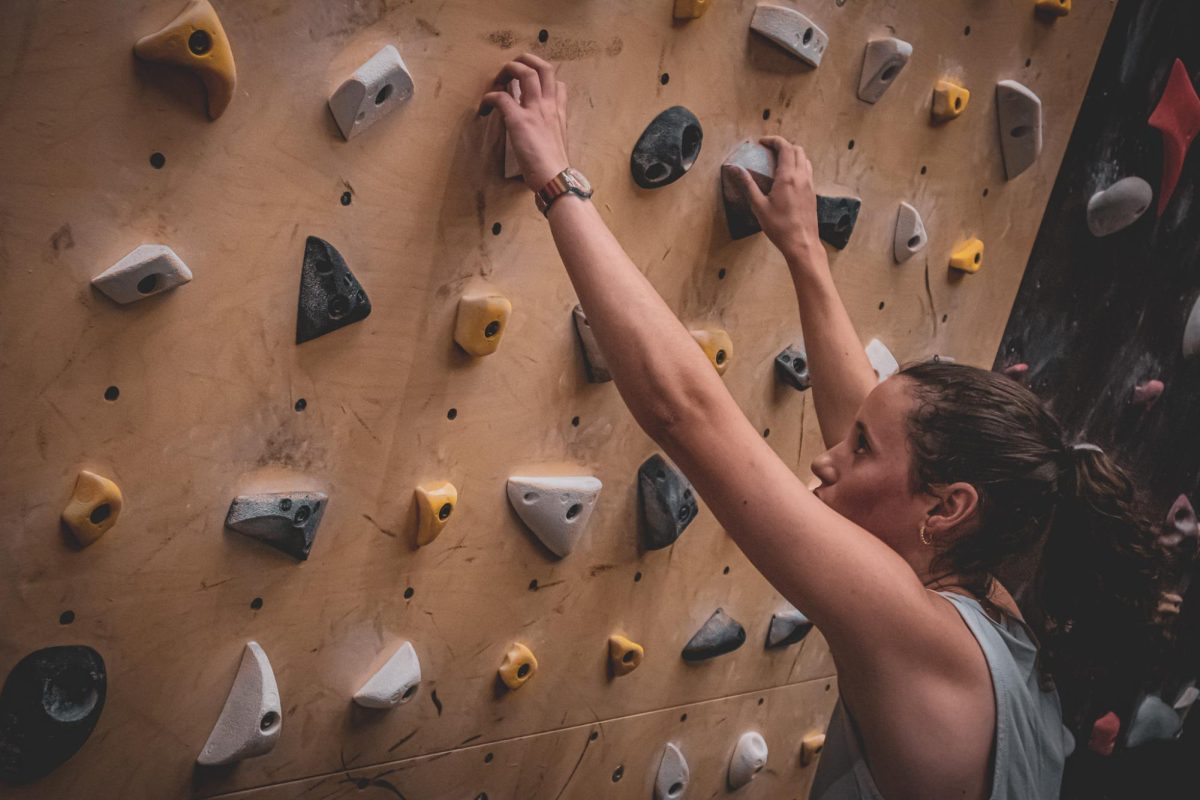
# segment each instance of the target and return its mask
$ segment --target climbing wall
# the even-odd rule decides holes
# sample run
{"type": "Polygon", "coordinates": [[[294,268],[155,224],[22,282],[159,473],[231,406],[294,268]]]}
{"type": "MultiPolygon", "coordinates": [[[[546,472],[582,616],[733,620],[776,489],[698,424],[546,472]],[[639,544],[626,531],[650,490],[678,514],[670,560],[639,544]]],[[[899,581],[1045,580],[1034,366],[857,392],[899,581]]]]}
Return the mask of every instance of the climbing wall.
{"type": "MultiPolygon", "coordinates": [[[[741,795],[803,798],[815,765],[800,758],[804,738],[822,732],[836,694],[833,664],[818,631],[791,647],[764,649],[770,617],[788,605],[751,567],[704,507],[672,547],[648,551],[639,544],[637,468],[657,450],[630,417],[612,383],[589,384],[571,313],[577,300],[526,188],[503,177],[503,133],[495,116],[477,117],[477,101],[503,62],[528,49],[558,63],[570,90],[571,159],[596,185],[595,203],[636,262],[689,328],[727,330],[734,348],[723,379],[750,419],[801,478],[821,446],[809,395],[777,381],[773,359],[801,335],[786,268],[762,235],[731,241],[722,209],[719,164],[745,138],[778,132],[806,145],[820,193],[863,201],[847,247],[831,255],[836,281],[864,342],[876,337],[902,361],[935,354],[990,365],[1113,7],[1109,2],[1079,2],[1067,17],[1037,16],[1033,2],[810,0],[794,4],[829,36],[816,69],[749,29],[755,3],[718,0],[699,19],[673,20],[671,0],[216,2],[238,79],[224,112],[209,120],[221,82],[132,53],[134,42],[169,23],[183,0],[57,4],[15,0],[0,11],[0,262],[5,286],[0,316],[0,501],[0,675],[40,648],[85,644],[102,656],[107,688],[95,729],[73,756],[46,777],[5,790],[12,798],[242,796],[569,798],[650,796],[664,747],[673,742],[691,763],[690,797],[723,793],[730,756],[743,732],[760,731],[770,749],[766,767],[741,795]],[[273,750],[230,766],[196,766],[251,640],[268,656],[281,700],[273,750]],[[511,475],[591,475],[604,483],[584,536],[568,556],[557,560],[511,510],[505,484],[511,475]],[[308,236],[331,243],[370,299],[369,317],[296,345],[297,299],[308,236]],[[232,499],[264,492],[325,493],[322,519],[305,561],[224,526],[232,499]],[[346,141],[327,104],[339,85],[388,43],[395,46],[413,79],[414,95],[346,141]],[[685,105],[703,125],[703,147],[689,173],[663,189],[640,189],[630,175],[630,152],[649,121],[673,105],[685,105]],[[168,245],[193,274],[191,282],[122,306],[88,282],[142,244],[168,245]],[[995,97],[997,81],[1015,80],[1041,98],[1044,145],[1029,169],[1007,181],[995,97]],[[81,469],[112,479],[124,496],[115,525],[85,548],[59,522],[81,469]],[[460,297],[479,290],[502,294],[513,306],[496,353],[471,358],[453,340],[460,297]],[[410,701],[388,710],[359,708],[350,698],[405,640],[419,656],[422,681],[410,701]],[[891,35],[912,44],[911,58],[874,105],[857,98],[866,41],[891,35]],[[679,652],[718,607],[741,623],[748,638],[735,652],[692,664],[679,652]],[[416,485],[448,480],[458,503],[436,540],[417,549],[416,485]],[[898,266],[892,246],[901,201],[918,210],[929,234],[925,249],[898,266]],[[540,667],[519,690],[503,688],[496,671],[514,642],[530,648],[540,667]],[[960,116],[934,125],[929,108],[939,79],[972,92],[960,116]],[[614,678],[607,661],[613,633],[646,648],[637,670],[614,678]],[[951,255],[976,236],[987,247],[980,272],[949,269],[951,255]]],[[[68,691],[65,715],[96,710],[95,697],[68,691]]]]}

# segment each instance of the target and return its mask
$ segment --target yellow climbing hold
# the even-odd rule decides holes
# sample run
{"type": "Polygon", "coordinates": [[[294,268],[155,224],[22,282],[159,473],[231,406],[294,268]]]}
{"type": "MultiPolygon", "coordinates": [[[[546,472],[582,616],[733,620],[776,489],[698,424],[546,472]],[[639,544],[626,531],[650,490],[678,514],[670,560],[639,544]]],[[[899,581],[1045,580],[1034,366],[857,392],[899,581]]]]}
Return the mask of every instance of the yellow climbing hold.
{"type": "Polygon", "coordinates": [[[514,643],[506,653],[498,672],[501,680],[508,688],[513,690],[518,689],[537,673],[538,663],[532,652],[524,644],[514,643]]]}
{"type": "Polygon", "coordinates": [[[417,546],[424,546],[434,541],[448,523],[457,503],[458,494],[455,486],[447,481],[430,481],[417,486],[415,490],[415,497],[418,509],[419,523],[417,537],[417,546]]]}
{"type": "Polygon", "coordinates": [[[644,648],[640,645],[619,634],[615,634],[609,637],[609,658],[614,676],[627,675],[639,666],[644,655],[644,648]]]}
{"type": "Polygon", "coordinates": [[[207,108],[209,117],[214,120],[220,117],[232,100],[236,85],[236,70],[231,47],[219,18],[208,0],[189,0],[188,4],[180,14],[161,30],[138,40],[134,47],[135,55],[146,61],[172,64],[196,71],[207,91],[207,108]]]}
{"type": "Polygon", "coordinates": [[[62,513],[62,520],[82,547],[91,545],[116,523],[123,505],[123,498],[120,489],[112,480],[83,469],[79,474],[71,498],[62,513]]]}
{"type": "Polygon", "coordinates": [[[974,237],[953,251],[949,267],[970,273],[978,272],[982,266],[984,244],[980,239],[974,237]]]}
{"type": "Polygon", "coordinates": [[[1035,12],[1050,16],[1064,16],[1070,13],[1071,7],[1071,0],[1035,0],[1035,12]]]}
{"type": "Polygon", "coordinates": [[[454,335],[454,339],[463,350],[474,356],[485,356],[495,352],[499,345],[512,309],[511,302],[503,296],[495,293],[479,292],[464,294],[459,302],[454,335]]]}
{"type": "Polygon", "coordinates": [[[825,741],[825,733],[818,733],[807,736],[802,739],[801,756],[801,764],[805,766],[809,765],[820,754],[823,749],[825,741]]]}
{"type": "Polygon", "coordinates": [[[931,111],[934,121],[947,121],[955,118],[965,111],[969,103],[970,93],[966,88],[947,80],[938,80],[935,84],[931,111]]]}
{"type": "Polygon", "coordinates": [[[695,19],[701,17],[709,8],[712,4],[713,0],[674,0],[674,18],[679,19],[695,19]]]}
{"type": "Polygon", "coordinates": [[[732,359],[733,355],[732,341],[727,332],[720,329],[710,329],[708,330],[694,330],[690,332],[714,366],[719,375],[723,375],[732,359]]]}

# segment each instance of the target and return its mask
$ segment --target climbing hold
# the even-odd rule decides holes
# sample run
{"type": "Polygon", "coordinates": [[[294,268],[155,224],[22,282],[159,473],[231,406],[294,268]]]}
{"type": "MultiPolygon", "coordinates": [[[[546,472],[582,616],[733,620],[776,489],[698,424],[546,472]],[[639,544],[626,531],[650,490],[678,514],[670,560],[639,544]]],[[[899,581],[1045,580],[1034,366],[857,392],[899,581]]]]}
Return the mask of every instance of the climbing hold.
{"type": "Polygon", "coordinates": [[[1200,296],[1194,303],[1185,325],[1182,342],[1183,354],[1185,358],[1192,358],[1200,353],[1200,296]]]}
{"type": "Polygon", "coordinates": [[[208,117],[214,120],[220,117],[232,100],[236,85],[236,70],[231,47],[219,18],[208,0],[190,0],[184,10],[161,30],[138,40],[134,47],[135,55],[146,61],[172,64],[192,70],[197,73],[206,88],[208,117]]]}
{"type": "Polygon", "coordinates": [[[457,503],[458,496],[456,486],[446,481],[431,481],[417,486],[415,490],[415,498],[418,510],[419,523],[417,537],[417,546],[424,546],[435,540],[445,527],[457,503]]]}
{"type": "Polygon", "coordinates": [[[981,270],[984,246],[982,241],[975,236],[960,245],[952,251],[949,267],[973,274],[981,270]]]}
{"type": "Polygon", "coordinates": [[[1187,69],[1180,59],[1175,59],[1167,84],[1156,107],[1149,118],[1148,124],[1162,132],[1164,159],[1157,214],[1162,215],[1176,188],[1187,153],[1194,139],[1200,131],[1200,100],[1192,83],[1187,69]]]}
{"type": "Polygon", "coordinates": [[[1015,380],[1019,380],[1027,374],[1029,369],[1029,365],[1025,363],[1018,363],[1005,367],[1002,371],[1004,375],[1011,377],[1015,380]]]}
{"type": "Polygon", "coordinates": [[[706,330],[694,330],[689,332],[707,356],[719,375],[723,375],[728,367],[733,355],[732,342],[727,332],[720,329],[710,329],[706,330]]]}
{"type": "Polygon", "coordinates": [[[683,474],[656,453],[649,457],[640,467],[638,473],[638,487],[639,509],[642,522],[644,547],[648,550],[662,549],[674,543],[698,513],[698,505],[691,485],[683,474]]]}
{"type": "Polygon", "coordinates": [[[623,676],[635,670],[640,664],[644,655],[644,648],[640,645],[619,634],[615,634],[609,637],[609,661],[614,676],[623,676]]]}
{"type": "Polygon", "coordinates": [[[807,766],[821,754],[825,743],[825,733],[818,733],[807,736],[802,739],[800,758],[802,766],[807,766]]]}
{"type": "MultiPolygon", "coordinates": [[[[505,135],[504,168],[504,175],[505,179],[522,177],[521,167],[511,143],[511,139],[506,130],[505,135]]],[[[521,97],[520,82],[515,79],[508,82],[507,91],[519,104],[521,97]]]]}
{"type": "Polygon", "coordinates": [[[694,662],[713,658],[736,650],[745,642],[746,634],[741,624],[726,614],[723,609],[718,608],[699,630],[692,637],[685,646],[682,652],[682,658],[687,661],[694,662]]]}
{"type": "Polygon", "coordinates": [[[1137,220],[1151,205],[1153,198],[1153,191],[1150,185],[1140,177],[1130,176],[1116,182],[1107,188],[1092,195],[1087,206],[1087,224],[1092,235],[1099,237],[1106,236],[1126,228],[1137,220]]]}
{"type": "Polygon", "coordinates": [[[554,477],[509,477],[507,484],[507,492],[511,505],[522,520],[554,555],[561,558],[569,554],[584,534],[602,487],[601,481],[589,475],[554,477]]]}
{"type": "Polygon", "coordinates": [[[79,544],[84,547],[92,544],[116,523],[123,506],[123,496],[118,486],[107,478],[86,470],[81,470],[77,478],[73,493],[62,513],[61,519],[79,544]]]}
{"type": "Polygon", "coordinates": [[[1197,541],[1200,541],[1200,525],[1193,507],[1185,494],[1180,494],[1176,499],[1168,512],[1162,532],[1159,537],[1159,542],[1165,547],[1172,550],[1179,548],[1184,542],[1190,540],[1191,548],[1195,549],[1197,541]]]}
{"type": "Polygon", "coordinates": [[[712,3],[712,0],[674,0],[674,10],[673,15],[675,19],[695,19],[701,17],[708,10],[712,3]]]}
{"type": "Polygon", "coordinates": [[[651,189],[663,187],[679,179],[693,166],[700,152],[703,135],[700,122],[692,112],[681,106],[674,106],[665,110],[652,120],[636,142],[631,157],[631,170],[634,181],[642,188],[651,189]]]}
{"type": "Polygon", "coordinates": [[[997,114],[1003,159],[1008,180],[1013,179],[1026,170],[1039,156],[1043,143],[1043,114],[1041,99],[1024,85],[1012,80],[1003,80],[997,83],[996,92],[997,114]]]}
{"type": "Polygon", "coordinates": [[[772,150],[758,143],[747,140],[739,144],[723,163],[721,170],[721,185],[727,224],[732,240],[745,238],[761,231],[748,199],[743,196],[738,173],[740,169],[746,169],[763,194],[768,194],[773,186],[776,158],[772,150]]]}
{"type": "Polygon", "coordinates": [[[1126,748],[1134,748],[1153,741],[1167,741],[1177,738],[1182,728],[1182,721],[1178,713],[1168,704],[1154,694],[1147,694],[1141,700],[1134,711],[1126,733],[1125,744],[1126,748]]]}
{"type": "Polygon", "coordinates": [[[795,347],[788,347],[775,358],[775,370],[777,378],[792,387],[803,392],[811,386],[807,356],[803,348],[795,347]]]}
{"type": "Polygon", "coordinates": [[[765,766],[768,756],[768,750],[766,742],[760,733],[752,731],[743,734],[738,740],[730,761],[727,777],[729,788],[735,790],[745,785],[755,778],[765,766]]]}
{"type": "Polygon", "coordinates": [[[583,351],[585,366],[589,382],[596,383],[601,383],[613,380],[606,361],[584,312],[578,303],[573,310],[573,317],[576,329],[583,351]]]}
{"type": "Polygon", "coordinates": [[[411,642],[406,641],[390,656],[388,660],[355,694],[353,699],[358,705],[369,708],[383,709],[406,703],[414,697],[419,687],[421,676],[419,660],[411,642]]]}
{"type": "Polygon", "coordinates": [[[668,743],[665,747],[657,770],[654,785],[654,800],[677,800],[683,796],[690,779],[690,771],[686,760],[679,748],[673,743],[668,743]]]}
{"type": "Polygon", "coordinates": [[[1088,745],[1089,749],[1103,756],[1112,756],[1117,737],[1120,731],[1120,719],[1114,712],[1110,711],[1096,720],[1093,725],[1088,745]]]}
{"type": "Polygon", "coordinates": [[[907,63],[913,52],[912,44],[894,37],[886,37],[868,41],[864,53],[863,65],[858,90],[858,98],[873,105],[881,98],[907,63]]]}
{"type": "Polygon", "coordinates": [[[315,236],[309,236],[306,240],[299,294],[296,335],[297,345],[367,318],[371,311],[371,304],[365,291],[347,265],[340,253],[329,243],[315,236]]]}
{"type": "Polygon", "coordinates": [[[1076,741],[1072,732],[1065,726],[1062,726],[1063,742],[1063,752],[1064,756],[1069,756],[1075,751],[1076,745],[1076,741]]]}
{"type": "Polygon", "coordinates": [[[326,506],[327,495],[319,492],[289,492],[239,496],[230,504],[225,525],[238,532],[257,539],[299,560],[307,559],[326,506]]]}
{"type": "Polygon", "coordinates": [[[1053,17],[1064,16],[1070,13],[1071,7],[1071,0],[1035,0],[1035,12],[1046,16],[1053,17]]]}
{"type": "Polygon", "coordinates": [[[1155,379],[1151,379],[1138,383],[1133,389],[1130,402],[1134,405],[1140,406],[1149,410],[1163,393],[1165,387],[1162,381],[1155,379]]]}
{"type": "Polygon", "coordinates": [[[900,202],[893,243],[893,254],[897,263],[904,263],[914,255],[924,249],[928,242],[928,235],[921,216],[915,207],[906,202],[900,202]]]}
{"type": "Polygon", "coordinates": [[[854,197],[829,197],[817,195],[818,232],[821,239],[836,249],[840,250],[845,248],[853,232],[861,205],[861,199],[854,197]]]}
{"type": "Polygon", "coordinates": [[[126,304],[175,288],[192,280],[192,274],[188,267],[170,247],[163,245],[147,245],[139,246],[91,280],[92,285],[116,302],[126,304]]]}
{"type": "Polygon", "coordinates": [[[877,375],[880,383],[885,380],[899,370],[899,364],[886,345],[877,339],[872,339],[865,348],[866,355],[877,375]]]}
{"type": "Polygon", "coordinates": [[[98,722],[106,700],[106,672],[104,662],[98,651],[83,645],[45,647],[26,655],[11,670],[0,693],[0,778],[13,784],[24,784],[44,777],[70,758],[83,746],[98,722]]]}
{"type": "Polygon", "coordinates": [[[464,294],[459,300],[454,335],[454,340],[462,349],[472,356],[481,357],[495,352],[501,342],[512,308],[511,302],[505,297],[497,293],[486,291],[472,291],[464,294]]]}
{"type": "Polygon", "coordinates": [[[936,81],[933,93],[931,112],[932,119],[936,122],[943,122],[951,120],[962,114],[966,109],[969,103],[970,93],[966,88],[945,79],[936,81]]]}
{"type": "Polygon", "coordinates": [[[531,678],[535,675],[538,668],[538,663],[532,652],[523,644],[514,642],[506,653],[498,672],[500,680],[511,690],[519,689],[531,678]]]}
{"type": "Polygon", "coordinates": [[[385,45],[338,87],[328,100],[328,106],[343,136],[347,140],[360,133],[412,96],[414,91],[414,82],[397,49],[391,45],[385,45]]]}
{"type": "Polygon", "coordinates": [[[828,37],[826,33],[803,14],[791,8],[760,2],[756,7],[751,22],[751,30],[763,36],[795,57],[814,67],[819,67],[824,53],[828,45],[828,37]]]}
{"type": "Polygon", "coordinates": [[[238,671],[219,718],[196,761],[199,765],[208,766],[229,764],[266,753],[273,749],[278,740],[281,730],[282,709],[278,687],[269,660],[260,645],[253,640],[246,643],[238,671]]]}
{"type": "Polygon", "coordinates": [[[766,648],[782,648],[801,641],[813,629],[813,623],[802,613],[793,607],[773,614],[770,621],[766,644],[766,648]]]}

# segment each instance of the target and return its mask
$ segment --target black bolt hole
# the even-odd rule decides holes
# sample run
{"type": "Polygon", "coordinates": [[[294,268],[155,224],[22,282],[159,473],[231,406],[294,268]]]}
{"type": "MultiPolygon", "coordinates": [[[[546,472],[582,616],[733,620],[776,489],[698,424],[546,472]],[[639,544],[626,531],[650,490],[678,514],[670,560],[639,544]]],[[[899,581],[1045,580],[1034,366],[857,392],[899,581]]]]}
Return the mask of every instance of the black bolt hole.
{"type": "Polygon", "coordinates": [[[716,354],[715,360],[718,365],[725,363],[727,357],[726,353],[723,349],[719,349],[716,354]]]}
{"type": "Polygon", "coordinates": [[[971,33],[971,27],[972,26],[968,25],[964,28],[964,36],[969,36],[971,33]]]}
{"type": "Polygon", "coordinates": [[[352,195],[350,191],[344,191],[341,195],[340,200],[341,206],[347,206],[351,205],[352,199],[352,195]]]}
{"type": "Polygon", "coordinates": [[[922,165],[920,169],[920,174],[923,175],[927,174],[928,169],[926,165],[922,165]]]}
{"type": "Polygon", "coordinates": [[[527,677],[531,669],[530,664],[526,663],[522,663],[518,668],[517,673],[518,678],[523,678],[527,677]]]}
{"type": "Polygon", "coordinates": [[[159,152],[155,152],[150,155],[149,161],[152,167],[156,169],[162,169],[165,164],[165,157],[163,153],[159,152]]]}
{"type": "Polygon", "coordinates": [[[202,29],[198,29],[189,36],[188,43],[189,50],[196,55],[203,55],[207,53],[211,50],[213,44],[211,35],[207,31],[202,29]]]}
{"type": "Polygon", "coordinates": [[[680,717],[680,722],[686,722],[688,718],[688,714],[687,713],[683,713],[680,717]]]}
{"type": "Polygon", "coordinates": [[[669,168],[664,164],[660,162],[655,162],[648,167],[645,171],[645,178],[652,183],[657,183],[667,178],[670,172],[669,168]]]}
{"type": "Polygon", "coordinates": [[[814,29],[811,27],[807,27],[802,37],[802,43],[806,45],[810,43],[814,35],[814,29]]]}
{"type": "Polygon", "coordinates": [[[486,763],[491,763],[494,758],[494,754],[490,752],[485,754],[484,761],[486,763]]]}
{"type": "Polygon", "coordinates": [[[885,306],[885,301],[880,301],[878,308],[879,310],[883,310],[885,306]]]}
{"type": "Polygon", "coordinates": [[[612,773],[612,782],[616,783],[620,781],[623,776],[623,765],[619,765],[612,773]]]}
{"type": "Polygon", "coordinates": [[[689,168],[693,164],[699,153],[702,139],[702,134],[700,128],[694,125],[687,125],[683,130],[681,144],[682,160],[684,168],[689,168]]]}
{"type": "Polygon", "coordinates": [[[451,514],[453,510],[453,505],[446,501],[440,508],[438,514],[440,520],[446,520],[451,514]]]}
{"type": "Polygon", "coordinates": [[[757,704],[761,706],[762,705],[764,704],[765,698],[761,697],[759,698],[758,699],[757,704]]]}
{"type": "Polygon", "coordinates": [[[294,407],[295,411],[299,412],[303,412],[307,406],[307,402],[305,398],[300,398],[295,401],[294,407]]]}
{"type": "Polygon", "coordinates": [[[599,735],[598,731],[592,731],[589,736],[589,740],[591,741],[595,741],[599,736],[599,735]]]}
{"type": "Polygon", "coordinates": [[[106,388],[104,395],[105,400],[112,402],[118,399],[120,392],[118,386],[113,385],[106,388]]]}
{"type": "Polygon", "coordinates": [[[448,420],[455,420],[458,414],[457,409],[452,407],[448,410],[447,415],[448,420]]]}
{"type": "Polygon", "coordinates": [[[491,229],[493,235],[500,235],[502,228],[502,224],[499,222],[495,222],[491,229]]]}
{"type": "Polygon", "coordinates": [[[763,433],[763,437],[765,438],[769,437],[770,430],[769,428],[765,428],[763,433]]]}
{"type": "Polygon", "coordinates": [[[855,141],[856,140],[852,139],[848,141],[848,150],[853,150],[855,146],[855,141]]]}
{"type": "Polygon", "coordinates": [[[75,613],[71,610],[65,610],[60,615],[59,619],[60,625],[70,625],[75,619],[75,613]]]}
{"type": "Polygon", "coordinates": [[[539,583],[537,579],[532,579],[527,586],[530,591],[537,591],[539,587],[539,583]]]}
{"type": "Polygon", "coordinates": [[[726,575],[730,574],[731,569],[730,566],[726,565],[723,569],[723,574],[726,575]]]}
{"type": "Polygon", "coordinates": [[[296,511],[294,515],[294,522],[298,525],[302,525],[311,517],[311,509],[306,505],[301,505],[296,511]]]}
{"type": "Polygon", "coordinates": [[[762,118],[764,121],[769,120],[771,112],[769,108],[765,108],[762,113],[762,118]]]}
{"type": "Polygon", "coordinates": [[[418,685],[412,685],[405,690],[402,696],[401,700],[410,700],[414,696],[418,689],[418,685]]]}
{"type": "Polygon", "coordinates": [[[484,333],[485,337],[490,339],[497,335],[500,329],[500,320],[492,320],[486,327],[484,333]]]}
{"type": "Polygon", "coordinates": [[[99,524],[109,518],[112,510],[110,504],[106,503],[102,503],[93,509],[90,514],[89,518],[92,524],[99,524]]]}
{"type": "Polygon", "coordinates": [[[718,279],[723,280],[726,276],[727,272],[725,268],[718,269],[718,279]]]}
{"type": "Polygon", "coordinates": [[[539,31],[537,38],[539,42],[544,43],[548,41],[549,35],[548,30],[543,29],[539,31]]]}
{"type": "Polygon", "coordinates": [[[890,82],[899,71],[899,67],[894,64],[887,66],[880,76],[880,80],[883,82],[890,82]]]}
{"type": "Polygon", "coordinates": [[[279,715],[273,711],[269,711],[260,719],[260,729],[263,731],[267,731],[274,727],[279,722],[279,715]]]}
{"type": "Polygon", "coordinates": [[[635,572],[634,578],[634,582],[640,582],[642,578],[642,574],[639,570],[638,572],[635,572]]]}
{"type": "Polygon", "coordinates": [[[622,662],[627,664],[632,662],[635,658],[635,654],[633,651],[629,651],[622,655],[622,662]]]}
{"type": "Polygon", "coordinates": [[[404,592],[404,599],[410,599],[414,596],[415,591],[413,587],[407,587],[404,592]]]}
{"type": "Polygon", "coordinates": [[[250,607],[254,610],[260,610],[263,606],[263,599],[260,597],[256,597],[251,600],[250,607]]]}
{"type": "Polygon", "coordinates": [[[344,317],[350,310],[350,298],[344,295],[338,294],[331,298],[328,303],[327,312],[329,317],[335,320],[344,317]]]}
{"type": "Polygon", "coordinates": [[[661,85],[668,85],[670,78],[669,73],[664,72],[660,76],[659,80],[661,85]]]}
{"type": "Polygon", "coordinates": [[[152,293],[156,288],[158,284],[159,275],[152,273],[140,279],[136,285],[136,288],[139,293],[144,295],[152,293]]]}
{"type": "Polygon", "coordinates": [[[381,105],[389,99],[393,93],[394,89],[393,85],[389,83],[384,85],[376,94],[374,100],[375,105],[381,105]]]}
{"type": "Polygon", "coordinates": [[[566,515],[566,520],[571,520],[577,517],[582,510],[582,504],[574,503],[568,509],[566,515]]]}
{"type": "Polygon", "coordinates": [[[916,248],[920,245],[921,241],[921,235],[914,235],[908,240],[907,245],[910,249],[916,248]]]}
{"type": "Polygon", "coordinates": [[[571,421],[571,425],[574,427],[579,427],[580,423],[580,416],[574,416],[571,421]]]}

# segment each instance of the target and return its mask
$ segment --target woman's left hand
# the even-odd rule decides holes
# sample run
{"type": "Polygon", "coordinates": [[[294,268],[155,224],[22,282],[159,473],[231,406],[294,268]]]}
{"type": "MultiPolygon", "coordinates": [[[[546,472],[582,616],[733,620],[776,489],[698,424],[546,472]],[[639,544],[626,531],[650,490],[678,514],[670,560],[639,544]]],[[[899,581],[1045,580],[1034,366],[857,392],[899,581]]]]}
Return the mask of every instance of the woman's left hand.
{"type": "Polygon", "coordinates": [[[495,79],[492,90],[484,95],[479,113],[484,116],[497,108],[503,117],[511,145],[521,168],[524,181],[531,190],[538,191],[569,165],[566,144],[566,84],[556,79],[556,67],[535,55],[526,53],[505,65],[495,79]],[[516,100],[507,89],[512,80],[517,80],[520,87],[520,101],[516,100]]]}

